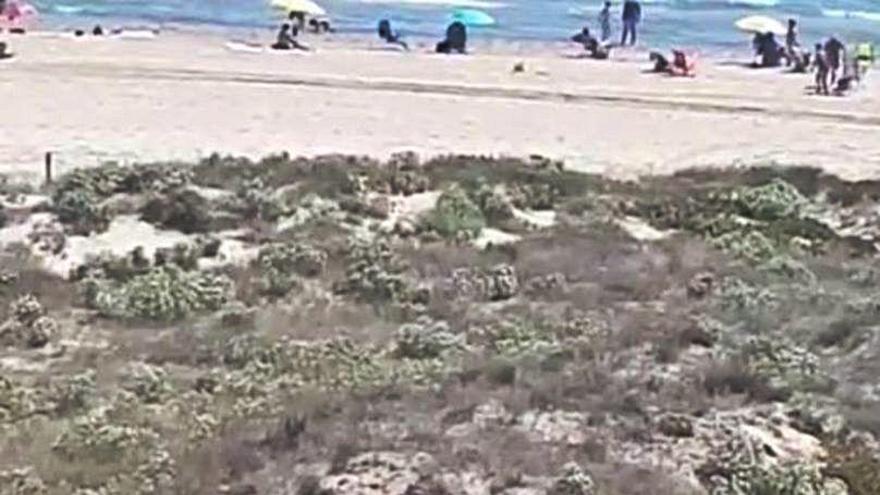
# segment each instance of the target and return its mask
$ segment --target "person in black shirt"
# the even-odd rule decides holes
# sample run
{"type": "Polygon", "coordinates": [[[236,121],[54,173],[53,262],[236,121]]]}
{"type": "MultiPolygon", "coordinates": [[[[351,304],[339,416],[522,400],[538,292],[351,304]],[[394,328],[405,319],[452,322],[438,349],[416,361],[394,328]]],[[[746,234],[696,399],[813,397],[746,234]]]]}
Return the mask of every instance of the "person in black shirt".
{"type": "Polygon", "coordinates": [[[635,45],[637,38],[636,28],[641,19],[641,4],[636,0],[626,0],[623,5],[622,19],[623,29],[621,41],[621,45],[624,46],[627,44],[627,38],[631,38],[631,44],[635,45]]]}

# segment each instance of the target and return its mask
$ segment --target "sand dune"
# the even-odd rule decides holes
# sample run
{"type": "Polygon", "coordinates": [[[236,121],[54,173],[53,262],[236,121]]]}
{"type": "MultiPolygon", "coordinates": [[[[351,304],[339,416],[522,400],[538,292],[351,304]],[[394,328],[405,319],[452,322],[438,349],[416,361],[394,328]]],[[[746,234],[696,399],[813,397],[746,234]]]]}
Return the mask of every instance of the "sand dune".
{"type": "Polygon", "coordinates": [[[81,43],[43,37],[14,38],[15,62],[0,64],[0,90],[6,95],[0,139],[0,171],[39,177],[43,152],[54,151],[61,169],[113,160],[193,159],[215,151],[252,155],[284,150],[304,154],[339,152],[382,155],[408,148],[427,154],[445,153],[542,154],[566,159],[573,167],[625,176],[667,172],[691,166],[768,162],[815,164],[849,177],[876,176],[880,168],[880,96],[874,84],[848,98],[820,98],[806,92],[809,77],[748,70],[738,67],[703,63],[700,78],[683,80],[642,73],[645,65],[635,62],[603,63],[564,57],[558,47],[515,53],[497,49],[466,57],[445,57],[422,53],[399,53],[367,49],[369,44],[336,43],[305,54],[246,53],[227,49],[223,37],[164,35],[154,40],[113,40],[107,43],[81,43]],[[517,61],[525,62],[526,73],[514,74],[510,70],[517,61]]]}

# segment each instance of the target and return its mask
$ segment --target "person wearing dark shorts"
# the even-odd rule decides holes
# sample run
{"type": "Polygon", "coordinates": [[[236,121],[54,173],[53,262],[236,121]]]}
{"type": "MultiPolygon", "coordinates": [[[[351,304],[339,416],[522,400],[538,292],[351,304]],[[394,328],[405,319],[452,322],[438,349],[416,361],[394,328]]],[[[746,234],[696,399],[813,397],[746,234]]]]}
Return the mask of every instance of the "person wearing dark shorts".
{"type": "Polygon", "coordinates": [[[641,4],[636,0],[626,0],[623,5],[622,20],[623,28],[621,41],[621,45],[626,46],[628,37],[630,40],[630,44],[635,45],[637,38],[637,25],[641,20],[641,4]]]}
{"type": "Polygon", "coordinates": [[[827,40],[824,46],[824,51],[830,78],[830,85],[833,87],[837,80],[838,72],[843,66],[845,55],[845,45],[835,37],[832,37],[827,40]]]}

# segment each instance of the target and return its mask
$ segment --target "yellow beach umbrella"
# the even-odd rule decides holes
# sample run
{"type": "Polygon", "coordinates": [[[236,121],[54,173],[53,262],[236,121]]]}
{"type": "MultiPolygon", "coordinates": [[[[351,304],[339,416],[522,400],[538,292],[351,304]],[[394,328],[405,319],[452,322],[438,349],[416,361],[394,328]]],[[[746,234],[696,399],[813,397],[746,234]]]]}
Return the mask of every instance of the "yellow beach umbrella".
{"type": "Polygon", "coordinates": [[[735,26],[741,30],[750,33],[756,33],[760,34],[771,33],[784,36],[787,32],[787,28],[779,21],[770,17],[758,15],[753,15],[742,18],[735,22],[735,26]]]}
{"type": "Polygon", "coordinates": [[[313,16],[326,16],[326,10],[312,0],[271,0],[271,5],[276,8],[288,12],[301,12],[313,16]]]}

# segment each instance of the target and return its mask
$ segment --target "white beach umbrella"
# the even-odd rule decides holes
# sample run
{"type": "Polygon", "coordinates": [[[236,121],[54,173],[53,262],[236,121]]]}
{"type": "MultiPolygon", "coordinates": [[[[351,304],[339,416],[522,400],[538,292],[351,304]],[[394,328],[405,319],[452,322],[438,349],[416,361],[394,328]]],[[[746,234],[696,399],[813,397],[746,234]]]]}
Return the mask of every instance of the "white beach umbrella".
{"type": "Polygon", "coordinates": [[[767,33],[771,33],[779,35],[785,35],[787,31],[786,27],[779,21],[770,17],[758,15],[754,15],[745,17],[736,21],[735,24],[736,28],[749,33],[757,33],[762,34],[767,33]]]}
{"type": "Polygon", "coordinates": [[[326,16],[327,14],[325,9],[312,0],[271,0],[271,5],[276,8],[288,12],[301,12],[313,16],[326,16]]]}

